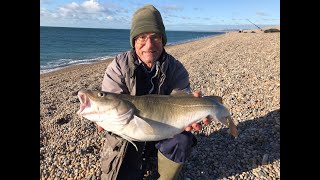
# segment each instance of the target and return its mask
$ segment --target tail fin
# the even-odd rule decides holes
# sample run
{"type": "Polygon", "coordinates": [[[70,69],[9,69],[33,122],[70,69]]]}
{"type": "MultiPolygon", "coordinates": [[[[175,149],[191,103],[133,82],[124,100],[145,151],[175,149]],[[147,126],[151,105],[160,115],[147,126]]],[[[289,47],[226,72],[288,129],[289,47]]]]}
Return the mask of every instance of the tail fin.
{"type": "Polygon", "coordinates": [[[238,137],[239,133],[235,124],[234,123],[232,118],[230,117],[228,118],[229,124],[229,130],[230,134],[236,138],[238,137]]]}

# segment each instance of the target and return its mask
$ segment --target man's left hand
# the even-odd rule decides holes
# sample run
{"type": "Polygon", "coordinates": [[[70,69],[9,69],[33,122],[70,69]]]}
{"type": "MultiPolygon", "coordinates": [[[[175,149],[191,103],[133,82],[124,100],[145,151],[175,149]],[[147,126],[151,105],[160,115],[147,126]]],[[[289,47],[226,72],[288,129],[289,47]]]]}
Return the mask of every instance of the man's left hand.
{"type": "MultiPolygon", "coordinates": [[[[201,128],[201,124],[199,123],[193,123],[193,124],[185,128],[185,131],[190,131],[194,129],[195,131],[199,131],[201,128]]],[[[197,91],[193,93],[195,97],[197,97],[201,98],[202,97],[202,93],[201,91],[197,91]]],[[[208,124],[210,124],[211,120],[208,118],[204,118],[203,121],[203,123],[207,125],[208,124]]]]}

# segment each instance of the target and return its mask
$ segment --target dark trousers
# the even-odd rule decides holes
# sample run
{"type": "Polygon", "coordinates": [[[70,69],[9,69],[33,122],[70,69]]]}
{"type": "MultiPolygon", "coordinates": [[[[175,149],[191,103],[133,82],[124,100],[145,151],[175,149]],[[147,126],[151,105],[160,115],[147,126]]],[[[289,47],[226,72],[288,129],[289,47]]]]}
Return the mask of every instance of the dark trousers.
{"type": "Polygon", "coordinates": [[[149,157],[156,157],[158,149],[164,156],[173,161],[179,163],[184,163],[191,153],[191,148],[196,145],[197,141],[193,134],[190,132],[185,131],[176,135],[172,138],[159,141],[155,142],[134,142],[137,146],[139,151],[136,151],[135,147],[130,143],[128,143],[128,147],[127,149],[116,180],[139,180],[143,178],[144,168],[143,160],[145,158],[147,162],[149,157]]]}

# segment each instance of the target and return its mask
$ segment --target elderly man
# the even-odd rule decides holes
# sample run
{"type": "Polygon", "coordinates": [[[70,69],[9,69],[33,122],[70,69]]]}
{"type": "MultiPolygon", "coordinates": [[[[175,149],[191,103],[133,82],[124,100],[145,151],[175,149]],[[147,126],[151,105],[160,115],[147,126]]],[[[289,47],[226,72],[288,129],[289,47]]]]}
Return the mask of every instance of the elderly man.
{"type": "MultiPolygon", "coordinates": [[[[107,68],[102,83],[102,90],[109,92],[129,94],[136,96],[151,94],[157,94],[168,95],[175,89],[191,93],[191,91],[188,72],[182,64],[164,50],[167,40],[165,29],[160,12],[153,5],[147,5],[135,11],[132,20],[130,35],[130,44],[132,48],[130,51],[117,55],[107,68]]],[[[185,131],[169,139],[155,142],[135,142],[138,148],[137,152],[132,144],[118,136],[113,134],[107,134],[105,142],[101,152],[101,159],[102,179],[142,179],[145,168],[143,161],[148,161],[148,157],[157,155],[159,179],[167,180],[172,179],[178,179],[179,174],[183,165],[191,152],[191,148],[196,145],[197,140],[190,131],[193,129],[198,130],[202,127],[196,123],[191,126],[186,127],[185,131]]],[[[211,121],[205,118],[204,123],[208,123],[211,121]]],[[[98,126],[99,130],[103,129],[98,126]]]]}

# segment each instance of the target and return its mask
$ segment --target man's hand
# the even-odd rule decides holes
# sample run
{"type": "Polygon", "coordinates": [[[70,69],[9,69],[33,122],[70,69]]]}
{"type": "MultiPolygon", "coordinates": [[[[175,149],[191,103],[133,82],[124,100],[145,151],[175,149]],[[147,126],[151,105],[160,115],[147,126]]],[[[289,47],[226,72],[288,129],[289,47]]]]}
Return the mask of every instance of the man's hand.
{"type": "MultiPolygon", "coordinates": [[[[185,131],[190,131],[194,129],[195,131],[199,131],[201,128],[201,124],[199,123],[193,123],[192,125],[185,128],[185,131]]],[[[197,91],[193,93],[195,97],[197,97],[201,98],[202,97],[202,93],[201,91],[197,91]]],[[[204,118],[203,121],[204,124],[210,124],[211,120],[207,118],[204,118]]]]}
{"type": "Polygon", "coordinates": [[[105,131],[105,129],[98,125],[96,125],[96,129],[97,128],[99,132],[104,131],[105,131]]]}

